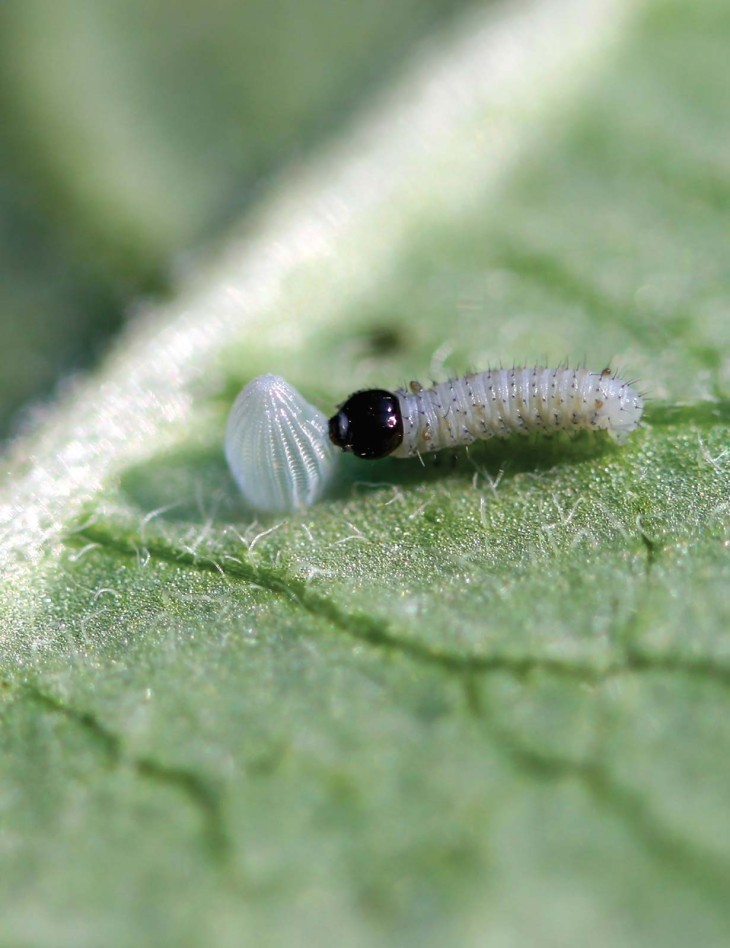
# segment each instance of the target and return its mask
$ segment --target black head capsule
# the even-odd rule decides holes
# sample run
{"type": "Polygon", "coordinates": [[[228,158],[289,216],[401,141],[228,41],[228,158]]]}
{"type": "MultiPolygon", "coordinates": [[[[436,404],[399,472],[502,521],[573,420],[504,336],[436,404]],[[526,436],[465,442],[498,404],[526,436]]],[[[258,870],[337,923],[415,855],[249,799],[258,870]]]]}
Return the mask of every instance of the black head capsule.
{"type": "Polygon", "coordinates": [[[338,413],[329,419],[329,437],[335,445],[364,459],[381,459],[396,450],[403,440],[403,425],[399,401],[396,395],[388,391],[375,389],[357,392],[341,405],[338,413]]]}

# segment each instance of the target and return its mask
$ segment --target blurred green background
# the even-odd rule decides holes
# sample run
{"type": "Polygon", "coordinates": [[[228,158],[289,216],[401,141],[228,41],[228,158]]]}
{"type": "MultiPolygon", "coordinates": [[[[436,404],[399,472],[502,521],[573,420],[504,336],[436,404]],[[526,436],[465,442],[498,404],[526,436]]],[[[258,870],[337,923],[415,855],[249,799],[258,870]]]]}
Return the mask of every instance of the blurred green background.
{"type": "Polygon", "coordinates": [[[251,205],[267,184],[341,124],[358,104],[392,76],[402,58],[429,33],[467,5],[468,0],[368,0],[367,4],[326,0],[179,0],[175,5],[154,0],[5,0],[0,6],[0,437],[15,431],[23,417],[22,405],[45,398],[68,372],[92,364],[136,297],[166,294],[175,267],[184,264],[188,252],[199,252],[251,205]]]}

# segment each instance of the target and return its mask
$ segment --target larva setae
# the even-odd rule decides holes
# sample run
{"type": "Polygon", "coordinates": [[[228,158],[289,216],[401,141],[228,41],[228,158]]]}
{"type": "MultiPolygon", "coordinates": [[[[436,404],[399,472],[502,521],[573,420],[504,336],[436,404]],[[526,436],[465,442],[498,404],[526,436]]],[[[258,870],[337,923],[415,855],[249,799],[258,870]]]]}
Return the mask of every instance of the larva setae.
{"type": "Polygon", "coordinates": [[[378,459],[386,456],[405,457],[472,444],[476,440],[539,432],[605,430],[615,442],[621,443],[639,426],[644,404],[642,395],[607,369],[601,372],[579,369],[534,367],[492,370],[473,373],[425,388],[415,382],[394,392],[378,389],[355,392],[329,421],[329,437],[335,445],[364,459],[378,459]]]}
{"type": "Polygon", "coordinates": [[[300,393],[278,375],[262,375],[249,383],[239,394],[229,414],[225,443],[225,453],[231,471],[243,495],[255,510],[265,512],[288,512],[308,506],[318,500],[328,485],[335,468],[336,454],[326,436],[327,418],[302,397],[300,393]]]}

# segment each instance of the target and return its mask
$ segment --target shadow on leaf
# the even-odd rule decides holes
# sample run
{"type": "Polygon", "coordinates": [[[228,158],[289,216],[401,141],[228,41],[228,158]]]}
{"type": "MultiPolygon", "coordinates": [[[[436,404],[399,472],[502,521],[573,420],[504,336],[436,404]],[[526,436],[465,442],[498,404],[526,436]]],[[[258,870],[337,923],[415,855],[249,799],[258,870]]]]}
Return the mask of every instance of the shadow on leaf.
{"type": "MultiPolygon", "coordinates": [[[[444,452],[413,459],[388,458],[375,462],[363,461],[350,455],[341,455],[336,477],[326,496],[327,500],[351,500],[367,488],[396,487],[407,488],[447,480],[461,487],[479,476],[489,479],[510,478],[519,473],[550,470],[561,465],[586,463],[619,450],[602,434],[582,433],[573,439],[561,434],[551,437],[537,436],[480,442],[454,453],[444,452]]],[[[120,486],[125,499],[145,516],[153,514],[168,522],[201,523],[232,523],[247,519],[263,521],[269,519],[251,508],[237,490],[228,470],[220,442],[194,446],[184,445],[128,470],[123,477],[120,486]]]]}

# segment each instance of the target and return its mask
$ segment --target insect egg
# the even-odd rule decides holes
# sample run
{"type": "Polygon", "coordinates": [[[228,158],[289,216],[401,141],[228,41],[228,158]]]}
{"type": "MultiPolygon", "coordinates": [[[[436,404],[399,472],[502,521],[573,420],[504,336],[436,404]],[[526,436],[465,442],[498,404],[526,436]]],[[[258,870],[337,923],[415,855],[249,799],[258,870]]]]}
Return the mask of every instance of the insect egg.
{"type": "Polygon", "coordinates": [[[329,422],[329,436],[333,444],[362,458],[403,457],[468,445],[477,440],[537,432],[550,433],[558,431],[604,430],[616,443],[623,443],[631,432],[639,426],[644,404],[642,395],[629,384],[607,370],[600,372],[578,369],[533,367],[482,371],[447,381],[426,389],[416,382],[394,392],[378,389],[357,392],[348,398],[329,422]]]}
{"type": "Polygon", "coordinates": [[[328,485],[335,468],[336,456],[327,434],[327,421],[324,415],[302,397],[300,393],[277,375],[262,375],[245,386],[238,396],[229,414],[225,440],[225,452],[229,467],[244,497],[255,510],[263,512],[289,512],[308,506],[320,498],[328,485]]]}

